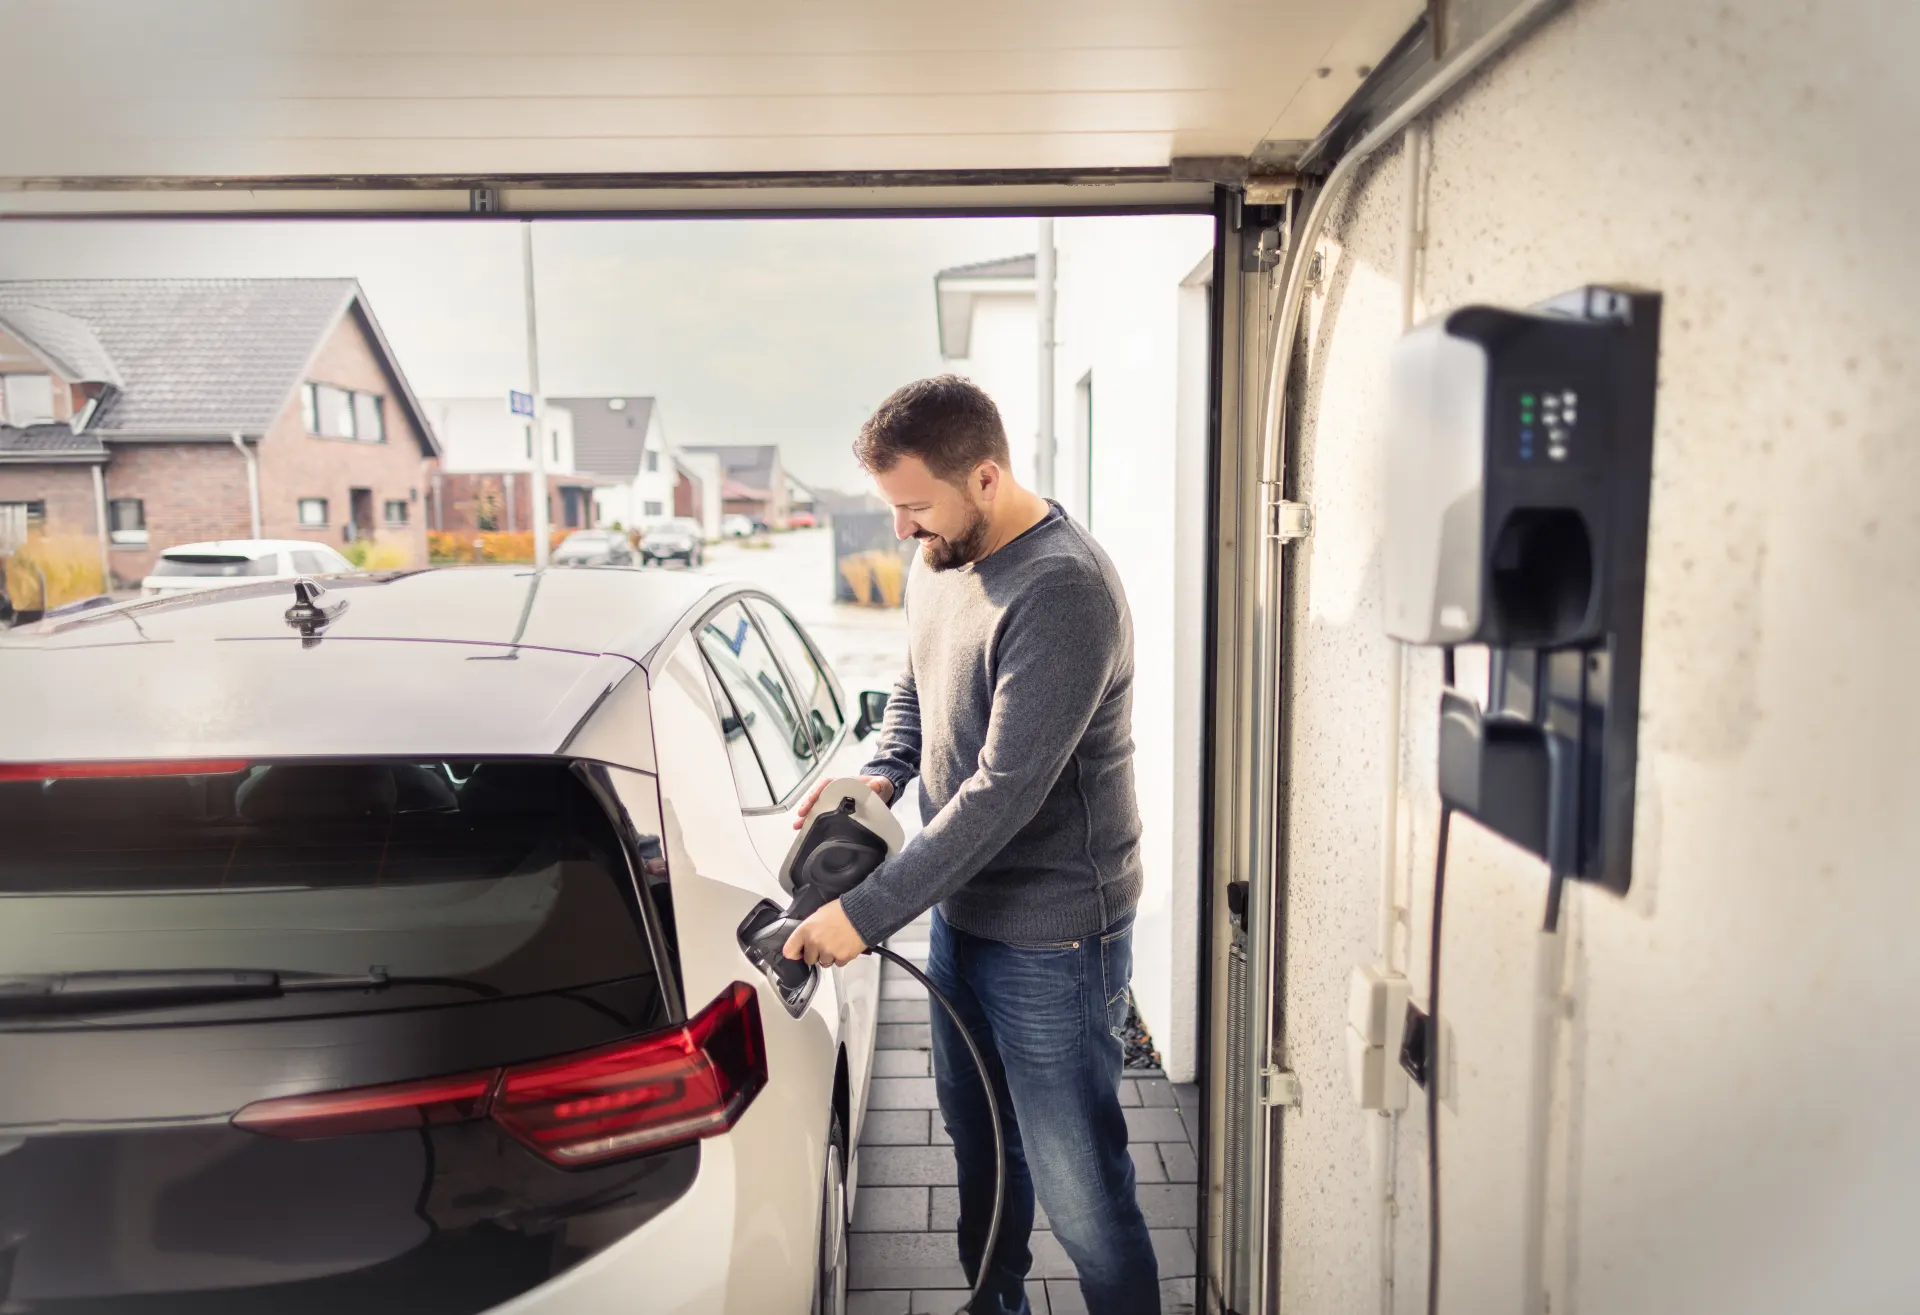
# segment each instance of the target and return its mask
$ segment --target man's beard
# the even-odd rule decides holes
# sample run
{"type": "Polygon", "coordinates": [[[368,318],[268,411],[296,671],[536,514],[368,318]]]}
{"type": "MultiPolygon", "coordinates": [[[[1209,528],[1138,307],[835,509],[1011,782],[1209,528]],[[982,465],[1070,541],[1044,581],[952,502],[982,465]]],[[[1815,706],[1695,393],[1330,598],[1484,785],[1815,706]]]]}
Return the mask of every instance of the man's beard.
{"type": "Polygon", "coordinates": [[[921,539],[923,561],[934,571],[943,571],[975,561],[980,555],[989,530],[989,523],[986,514],[976,507],[972,509],[972,519],[964,531],[955,538],[927,535],[915,536],[921,539]]]}

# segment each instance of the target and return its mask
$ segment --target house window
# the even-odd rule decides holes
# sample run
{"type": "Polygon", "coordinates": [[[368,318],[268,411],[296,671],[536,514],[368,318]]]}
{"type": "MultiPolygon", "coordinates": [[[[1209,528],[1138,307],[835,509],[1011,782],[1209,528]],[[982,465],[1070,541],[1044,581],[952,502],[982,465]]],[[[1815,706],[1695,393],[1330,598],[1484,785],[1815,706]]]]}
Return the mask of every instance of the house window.
{"type": "Polygon", "coordinates": [[[378,394],[360,393],[327,384],[308,383],[303,385],[301,402],[303,423],[308,433],[327,437],[357,439],[369,442],[382,442],[385,438],[382,398],[378,394]]]}
{"type": "Polygon", "coordinates": [[[298,514],[299,524],[304,527],[325,527],[328,523],[328,500],[324,498],[303,498],[298,500],[298,514]]]}
{"type": "Polygon", "coordinates": [[[645,501],[643,505],[643,515],[650,517],[657,517],[664,514],[664,504],[660,501],[645,501]]]}
{"type": "Polygon", "coordinates": [[[379,395],[357,391],[353,395],[354,421],[354,437],[364,442],[384,442],[385,438],[382,399],[379,395]]]}
{"type": "Polygon", "coordinates": [[[403,527],[408,523],[409,505],[405,500],[386,500],[384,506],[385,523],[391,527],[403,527]]]}
{"type": "Polygon", "coordinates": [[[30,534],[44,528],[45,504],[43,500],[0,502],[0,554],[9,552],[24,543],[30,534]]]}
{"type": "Polygon", "coordinates": [[[648,450],[646,454],[646,461],[645,468],[648,473],[657,473],[660,467],[660,453],[656,450],[648,450]]]}
{"type": "Polygon", "coordinates": [[[113,545],[142,546],[148,544],[148,534],[144,514],[144,502],[140,499],[113,499],[109,504],[109,520],[110,540],[113,545]]]}
{"type": "Polygon", "coordinates": [[[53,382],[51,376],[44,374],[9,374],[4,376],[3,391],[6,423],[18,427],[52,423],[54,419],[53,402],[53,382]]]}

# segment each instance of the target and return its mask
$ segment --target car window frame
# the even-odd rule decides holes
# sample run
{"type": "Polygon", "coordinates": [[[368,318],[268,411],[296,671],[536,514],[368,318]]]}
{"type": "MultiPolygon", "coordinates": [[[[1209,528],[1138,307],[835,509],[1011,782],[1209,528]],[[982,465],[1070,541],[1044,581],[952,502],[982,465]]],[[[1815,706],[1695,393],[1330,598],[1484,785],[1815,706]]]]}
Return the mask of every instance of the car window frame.
{"type": "MultiPolygon", "coordinates": [[[[796,619],[774,599],[757,597],[749,601],[763,603],[786,623],[811,659],[825,684],[836,718],[835,734],[828,741],[828,745],[838,745],[839,731],[844,728],[848,719],[844,701],[829,674],[829,666],[796,619]]],[[[803,702],[799,697],[799,688],[778,643],[752,605],[742,608],[762,634],[781,669],[797,705],[803,702]]],[[[815,711],[810,699],[805,704],[809,712],[815,711]]]]}
{"type": "MultiPolygon", "coordinates": [[[[769,786],[769,795],[777,808],[794,800],[814,776],[820,760],[808,723],[805,704],[798,698],[784,664],[770,639],[754,618],[744,598],[736,597],[709,612],[706,620],[701,623],[701,630],[705,629],[719,611],[735,606],[746,625],[747,631],[765,650],[772,663],[779,690],[778,695],[765,701],[767,706],[762,711],[771,716],[775,700],[788,705],[780,711],[777,719],[790,725],[795,735],[806,743],[804,762],[800,754],[789,752],[789,760],[802,767],[786,794],[772,790],[772,776],[767,767],[767,752],[760,752],[755,732],[749,731],[769,786]]],[[[741,661],[738,673],[750,688],[761,682],[761,674],[748,668],[743,653],[736,651],[735,656],[741,661]]],[[[719,674],[718,662],[696,634],[696,639],[712,670],[719,674]]],[[[729,690],[737,716],[741,712],[737,697],[729,690]]],[[[787,733],[777,725],[773,732],[783,735],[787,733]]],[[[742,635],[742,650],[746,638],[742,635]]]]}
{"type": "MultiPolygon", "coordinates": [[[[773,596],[760,589],[736,589],[692,615],[686,630],[713,682],[722,688],[732,705],[732,694],[726,690],[698,638],[701,627],[726,606],[737,604],[766,644],[797,707],[801,703],[779,651],[745,603],[750,599],[761,599],[780,611],[791,623],[821,667],[837,706],[845,709],[845,698],[836,673],[809,634],[773,596]]],[[[793,805],[824,773],[828,761],[839,751],[851,731],[852,721],[843,714],[837,734],[827,745],[813,752],[813,765],[788,795],[776,798],[770,807],[751,808],[741,804],[741,814],[748,818],[788,813],[793,805]]],[[[764,763],[760,763],[763,776],[767,781],[769,797],[774,797],[770,778],[765,777],[764,763]]],[[[759,761],[758,744],[753,747],[759,761]]]]}
{"type": "MultiPolygon", "coordinates": [[[[700,642],[697,627],[705,624],[704,618],[686,638],[691,644],[712,697],[725,700],[746,742],[758,773],[764,794],[771,801],[774,795],[757,742],[747,730],[743,715],[726,683],[719,675],[710,657],[700,642]]],[[[742,796],[738,773],[734,768],[734,752],[726,743],[727,734],[722,713],[722,747],[727,759],[730,777],[735,785],[736,797],[742,815],[756,815],[775,811],[777,803],[749,806],[742,796]]]]}

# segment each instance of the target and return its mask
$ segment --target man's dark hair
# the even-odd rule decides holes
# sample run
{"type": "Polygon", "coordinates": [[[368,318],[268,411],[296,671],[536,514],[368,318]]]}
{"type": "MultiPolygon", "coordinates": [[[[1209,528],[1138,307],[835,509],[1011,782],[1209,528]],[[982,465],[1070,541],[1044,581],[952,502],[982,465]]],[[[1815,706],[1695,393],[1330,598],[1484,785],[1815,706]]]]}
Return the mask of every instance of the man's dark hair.
{"type": "Polygon", "coordinates": [[[864,424],[852,448],[863,469],[870,473],[888,472],[905,456],[919,457],[936,477],[958,484],[983,461],[993,460],[1003,468],[1011,468],[1010,448],[1002,420],[994,401],[973,382],[950,374],[915,381],[893,392],[864,424]]]}

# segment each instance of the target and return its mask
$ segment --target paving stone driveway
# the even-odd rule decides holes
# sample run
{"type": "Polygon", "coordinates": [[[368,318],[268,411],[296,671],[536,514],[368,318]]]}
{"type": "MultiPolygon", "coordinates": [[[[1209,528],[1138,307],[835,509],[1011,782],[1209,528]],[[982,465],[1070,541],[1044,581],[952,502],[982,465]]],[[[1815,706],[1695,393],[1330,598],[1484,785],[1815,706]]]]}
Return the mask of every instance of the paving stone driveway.
{"type": "MultiPolygon", "coordinates": [[[[858,1186],[851,1244],[851,1315],[951,1315],[967,1296],[955,1239],[957,1212],[956,1168],[935,1107],[927,1020],[930,1003],[921,987],[893,964],[883,969],[879,1049],[858,1158],[858,1186]]],[[[1157,1253],[1166,1315],[1188,1315],[1194,1308],[1197,1184],[1194,1138],[1197,1092],[1190,1086],[1175,1087],[1157,1072],[1129,1070],[1122,1091],[1142,1205],[1157,1253]]],[[[1086,1310],[1072,1264],[1040,1214],[1031,1248],[1035,1259],[1028,1294],[1035,1315],[1083,1315],[1086,1310]]],[[[891,949],[924,964],[927,932],[924,919],[892,938],[891,949]]]]}

